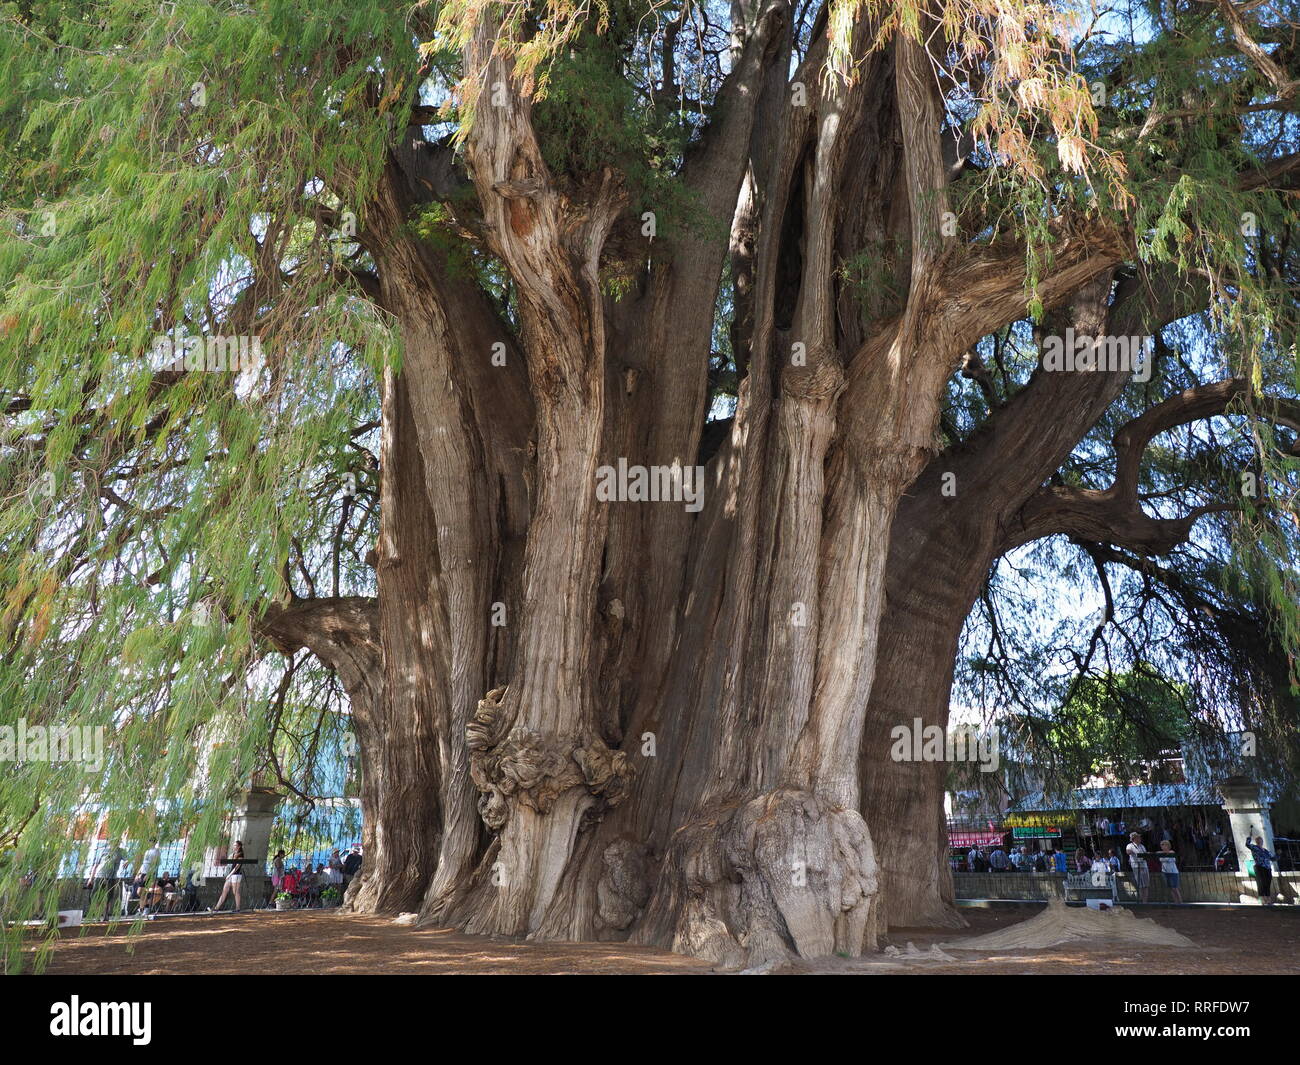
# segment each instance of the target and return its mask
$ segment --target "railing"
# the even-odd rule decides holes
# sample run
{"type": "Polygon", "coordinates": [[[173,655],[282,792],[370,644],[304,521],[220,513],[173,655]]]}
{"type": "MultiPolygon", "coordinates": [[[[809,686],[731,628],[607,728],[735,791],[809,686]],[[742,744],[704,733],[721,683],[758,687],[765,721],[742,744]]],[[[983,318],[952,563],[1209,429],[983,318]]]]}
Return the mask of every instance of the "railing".
{"type": "MultiPolygon", "coordinates": [[[[1041,901],[1066,897],[1067,875],[1074,884],[1075,874],[1006,871],[990,873],[953,872],[955,898],[966,900],[976,899],[1041,901]]],[[[1203,870],[1185,870],[1180,873],[1179,889],[1183,902],[1237,904],[1243,895],[1253,898],[1256,894],[1254,878],[1244,874],[1203,870]]],[[[1294,903],[1300,893],[1300,873],[1273,871],[1272,893],[1294,903]]],[[[1142,893],[1130,869],[1114,876],[1115,897],[1120,904],[1140,902],[1142,893]]],[[[1165,904],[1174,902],[1172,891],[1162,873],[1150,872],[1146,902],[1165,904]]],[[[1109,888],[1099,888],[1093,893],[1100,896],[1109,894],[1109,888]]],[[[1071,898],[1079,897],[1078,892],[1071,890],[1071,898]]]]}
{"type": "Polygon", "coordinates": [[[273,827],[265,871],[269,874],[271,870],[270,859],[278,849],[286,850],[285,868],[301,868],[309,861],[314,869],[317,865],[328,865],[333,850],[338,849],[344,857],[352,846],[361,842],[362,834],[360,811],[353,805],[332,807],[317,807],[310,816],[298,822],[282,810],[273,827]]]}

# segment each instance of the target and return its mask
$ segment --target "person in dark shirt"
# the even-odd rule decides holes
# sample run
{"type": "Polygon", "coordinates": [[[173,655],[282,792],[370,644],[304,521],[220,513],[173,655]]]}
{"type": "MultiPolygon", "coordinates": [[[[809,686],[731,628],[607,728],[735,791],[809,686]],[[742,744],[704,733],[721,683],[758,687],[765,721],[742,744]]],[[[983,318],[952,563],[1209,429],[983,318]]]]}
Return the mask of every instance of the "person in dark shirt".
{"type": "Polygon", "coordinates": [[[343,872],[344,876],[343,889],[345,894],[352,880],[360,870],[362,865],[362,856],[358,847],[354,846],[347,856],[343,859],[343,872]]]}
{"type": "Polygon", "coordinates": [[[85,883],[86,890],[91,893],[91,899],[87,906],[87,918],[91,920],[91,914],[96,910],[102,910],[102,919],[108,920],[113,904],[114,890],[118,881],[118,874],[124,854],[123,848],[118,845],[112,845],[106,851],[85,883]]]}
{"type": "Polygon", "coordinates": [[[231,865],[231,870],[227,875],[216,905],[212,908],[215,913],[220,911],[228,894],[233,894],[234,908],[237,913],[241,907],[241,895],[245,858],[242,841],[236,841],[234,852],[226,862],[231,865]]]}
{"type": "Polygon", "coordinates": [[[175,912],[179,901],[177,880],[164,870],[158,877],[154,886],[157,898],[156,910],[161,910],[167,912],[175,912]]]}
{"type": "Polygon", "coordinates": [[[122,880],[122,916],[128,915],[131,909],[130,902],[135,902],[137,911],[143,911],[147,904],[147,878],[143,872],[128,880],[122,880]]]}
{"type": "Polygon", "coordinates": [[[1251,853],[1254,860],[1257,889],[1261,902],[1266,905],[1271,905],[1273,901],[1271,886],[1273,853],[1264,847],[1264,841],[1262,836],[1257,836],[1253,843],[1247,838],[1246,845],[1251,853]]]}

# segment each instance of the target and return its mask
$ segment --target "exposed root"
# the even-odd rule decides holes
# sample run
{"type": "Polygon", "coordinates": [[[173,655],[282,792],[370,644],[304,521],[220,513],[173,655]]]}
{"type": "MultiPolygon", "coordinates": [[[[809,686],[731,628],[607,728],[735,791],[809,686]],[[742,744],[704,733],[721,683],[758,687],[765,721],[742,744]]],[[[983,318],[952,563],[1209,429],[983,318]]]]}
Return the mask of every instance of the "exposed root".
{"type": "Polygon", "coordinates": [[[778,790],[739,804],[718,807],[681,829],[671,843],[660,888],[635,939],[647,943],[670,932],[672,950],[708,959],[727,969],[764,970],[798,957],[856,956],[876,948],[877,869],[870,834],[858,811],[835,806],[803,790],[778,790]]]}
{"type": "Polygon", "coordinates": [[[597,885],[598,918],[604,927],[614,932],[628,928],[644,907],[649,897],[651,888],[646,849],[631,839],[624,837],[615,840],[604,849],[602,856],[602,873],[597,885]]]}

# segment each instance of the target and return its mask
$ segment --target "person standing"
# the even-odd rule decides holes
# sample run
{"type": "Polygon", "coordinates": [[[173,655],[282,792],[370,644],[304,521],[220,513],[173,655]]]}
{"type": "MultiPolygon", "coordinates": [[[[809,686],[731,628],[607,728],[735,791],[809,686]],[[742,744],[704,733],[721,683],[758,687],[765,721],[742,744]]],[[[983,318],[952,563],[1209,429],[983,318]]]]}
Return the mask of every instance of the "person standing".
{"type": "Polygon", "coordinates": [[[217,913],[221,910],[227,895],[233,893],[234,905],[234,911],[238,912],[241,907],[241,890],[242,886],[244,857],[243,842],[236,840],[234,851],[227,860],[231,865],[231,871],[227,874],[218,900],[212,911],[217,913]]]}
{"type": "Polygon", "coordinates": [[[325,878],[327,885],[337,887],[341,889],[344,879],[341,859],[337,863],[332,857],[329,863],[325,870],[325,878]]]}
{"type": "Polygon", "coordinates": [[[1068,870],[1068,864],[1066,855],[1063,850],[1055,850],[1053,859],[1055,872],[1062,875],[1066,874],[1068,870]]]}
{"type": "Polygon", "coordinates": [[[1146,857],[1146,849],[1141,842],[1141,834],[1133,831],[1130,835],[1130,842],[1125,849],[1127,854],[1135,885],[1138,889],[1141,902],[1145,903],[1149,900],[1150,873],[1146,857]]]}
{"type": "Polygon", "coordinates": [[[139,866],[136,870],[137,874],[143,873],[149,881],[156,877],[160,861],[161,852],[157,840],[152,839],[149,847],[144,853],[139,866]]]}
{"type": "Polygon", "coordinates": [[[362,857],[359,847],[355,845],[343,861],[342,870],[344,877],[344,894],[348,886],[360,870],[362,865],[362,857]]]}
{"type": "Polygon", "coordinates": [[[97,907],[96,902],[102,904],[102,919],[107,920],[113,903],[114,890],[117,884],[119,868],[122,863],[124,852],[120,845],[112,844],[106,851],[86,881],[86,889],[91,892],[91,899],[87,911],[88,918],[97,907]]]}
{"type": "Polygon", "coordinates": [[[1180,874],[1177,863],[1177,856],[1172,847],[1172,842],[1166,839],[1161,841],[1160,850],[1157,856],[1160,862],[1162,872],[1174,902],[1181,905],[1183,901],[1180,890],[1180,874]]]}
{"type": "Polygon", "coordinates": [[[1256,836],[1253,844],[1247,839],[1246,844],[1252,855],[1255,867],[1255,878],[1260,899],[1264,905],[1271,905],[1273,901],[1271,886],[1273,853],[1264,847],[1264,841],[1262,836],[1256,836]]]}
{"type": "Polygon", "coordinates": [[[989,859],[989,864],[991,872],[1003,872],[1007,870],[1008,864],[1008,859],[1006,854],[1000,846],[996,846],[990,854],[989,859]]]}

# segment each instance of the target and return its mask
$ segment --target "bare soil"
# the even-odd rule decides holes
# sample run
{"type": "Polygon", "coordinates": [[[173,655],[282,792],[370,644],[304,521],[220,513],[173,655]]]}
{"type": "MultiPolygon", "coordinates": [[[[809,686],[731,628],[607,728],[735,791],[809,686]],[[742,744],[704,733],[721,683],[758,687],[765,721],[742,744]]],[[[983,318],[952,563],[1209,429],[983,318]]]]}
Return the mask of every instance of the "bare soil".
{"type": "MultiPolygon", "coordinates": [[[[46,971],[51,974],[168,975],[211,974],[708,974],[709,964],[671,953],[619,943],[532,943],[392,925],[390,919],[349,915],[331,911],[259,912],[165,918],[139,926],[92,926],[59,934],[46,971]]],[[[964,952],[956,962],[911,961],[868,969],[883,974],[1294,974],[1300,971],[1300,910],[1278,909],[1141,908],[1137,913],[1188,936],[1194,947],[1070,943],[1048,949],[964,952]]],[[[894,930],[884,942],[905,950],[909,941],[920,949],[998,930],[1037,915],[1042,907],[963,908],[969,930],[894,930]]],[[[847,961],[819,971],[853,971],[855,962],[847,961]]]]}
{"type": "MultiPolygon", "coordinates": [[[[1193,947],[1172,947],[1130,944],[1072,942],[1044,949],[988,951],[947,951],[958,959],[956,963],[909,967],[902,971],[924,973],[1067,975],[1087,974],[1232,975],[1294,975],[1300,972],[1300,908],[1227,907],[1134,907],[1138,919],[1148,918],[1189,938],[1193,947]]],[[[959,911],[970,923],[970,929],[956,931],[894,929],[887,940],[903,949],[910,940],[922,951],[937,943],[954,944],[962,938],[993,932],[1041,914],[1041,906],[1021,907],[963,908],[959,911]]]]}
{"type": "Polygon", "coordinates": [[[602,974],[656,974],[709,972],[708,964],[678,955],[620,943],[535,943],[460,934],[447,930],[395,926],[390,919],[319,910],[277,912],[260,910],[244,913],[163,918],[138,926],[91,926],[62,932],[45,971],[50,974],[167,975],[214,974],[602,974]]]}

